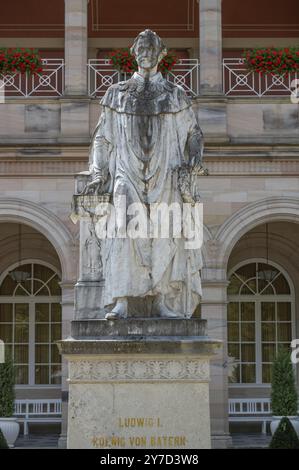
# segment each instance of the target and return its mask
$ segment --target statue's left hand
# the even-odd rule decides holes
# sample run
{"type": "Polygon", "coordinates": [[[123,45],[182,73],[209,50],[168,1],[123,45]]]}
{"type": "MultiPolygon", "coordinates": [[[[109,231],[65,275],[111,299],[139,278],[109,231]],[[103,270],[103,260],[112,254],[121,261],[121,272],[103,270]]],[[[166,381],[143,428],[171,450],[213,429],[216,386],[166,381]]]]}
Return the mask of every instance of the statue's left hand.
{"type": "Polygon", "coordinates": [[[105,178],[102,176],[97,176],[94,180],[87,184],[82,193],[83,195],[94,194],[98,195],[102,193],[101,192],[103,186],[105,182],[105,178]]]}

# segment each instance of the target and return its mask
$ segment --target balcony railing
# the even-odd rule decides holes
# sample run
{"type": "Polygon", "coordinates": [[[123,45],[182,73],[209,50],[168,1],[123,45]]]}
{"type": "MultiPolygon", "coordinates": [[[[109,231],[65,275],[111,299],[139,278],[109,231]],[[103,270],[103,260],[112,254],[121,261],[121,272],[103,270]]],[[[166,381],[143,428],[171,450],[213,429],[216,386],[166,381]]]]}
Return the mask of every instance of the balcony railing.
{"type": "Polygon", "coordinates": [[[294,91],[291,85],[293,79],[299,78],[299,74],[295,73],[292,73],[287,76],[272,75],[270,74],[262,75],[247,70],[243,58],[225,58],[223,61],[223,82],[224,92],[226,96],[244,97],[245,96],[255,96],[260,98],[269,96],[274,97],[281,97],[290,96],[294,91]]]}
{"type": "MultiPolygon", "coordinates": [[[[223,86],[224,94],[229,97],[288,97],[295,91],[292,87],[292,81],[299,78],[299,73],[292,73],[287,76],[269,75],[262,75],[248,71],[242,58],[224,58],[223,63],[223,86]]],[[[31,75],[16,73],[6,75],[0,74],[0,97],[22,97],[26,98],[35,97],[58,97],[64,95],[64,59],[42,59],[43,71],[42,75],[31,75]]],[[[88,80],[88,95],[92,98],[101,98],[111,85],[123,80],[130,78],[131,74],[121,73],[115,70],[108,59],[90,59],[87,64],[88,80]]],[[[181,59],[167,75],[167,79],[176,84],[181,86],[191,98],[199,95],[199,61],[195,59],[181,59]]]]}
{"type": "Polygon", "coordinates": [[[62,96],[64,93],[64,59],[54,59],[42,59],[42,63],[43,71],[41,75],[31,75],[18,73],[8,74],[6,75],[0,74],[0,90],[4,88],[5,96],[8,97],[53,97],[62,96]]]}
{"type": "MultiPolygon", "coordinates": [[[[110,86],[122,80],[127,80],[132,74],[123,73],[116,71],[110,63],[109,59],[90,59],[88,63],[88,92],[89,96],[95,98],[102,97],[110,86]]],[[[167,75],[168,80],[176,84],[181,86],[190,97],[196,97],[199,93],[199,61],[196,59],[181,59],[167,75]]]]}

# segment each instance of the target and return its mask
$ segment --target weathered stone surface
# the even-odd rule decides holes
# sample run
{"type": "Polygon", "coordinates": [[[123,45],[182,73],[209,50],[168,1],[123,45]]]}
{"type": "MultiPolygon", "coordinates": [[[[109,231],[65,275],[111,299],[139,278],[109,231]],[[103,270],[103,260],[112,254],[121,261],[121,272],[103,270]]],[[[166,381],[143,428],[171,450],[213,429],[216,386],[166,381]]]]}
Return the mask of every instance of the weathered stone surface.
{"type": "Polygon", "coordinates": [[[41,132],[49,134],[55,134],[60,133],[61,127],[61,111],[60,106],[56,104],[52,105],[49,104],[45,105],[40,104],[34,105],[33,104],[25,106],[25,129],[24,129],[26,133],[30,132],[34,133],[37,132],[41,132]]]}
{"type": "Polygon", "coordinates": [[[206,321],[198,319],[180,320],[182,319],[173,319],[153,318],[145,320],[141,319],[132,319],[120,319],[116,321],[102,320],[84,320],[72,322],[72,338],[79,339],[95,337],[130,337],[139,336],[150,337],[154,336],[177,337],[184,337],[188,338],[201,337],[205,336],[206,332],[206,321]]]}
{"type": "MultiPolygon", "coordinates": [[[[107,222],[99,221],[99,225],[106,224],[108,235],[102,245],[103,275],[105,282],[102,305],[108,309],[107,318],[121,318],[138,314],[138,308],[135,302],[143,301],[142,312],[149,311],[149,316],[172,317],[191,317],[200,301],[201,293],[200,270],[202,266],[201,241],[191,248],[188,244],[187,224],[184,218],[174,224],[164,216],[162,223],[153,221],[153,208],[170,208],[174,204],[183,209],[183,203],[196,204],[198,195],[192,183],[193,174],[205,173],[202,166],[203,136],[192,108],[191,102],[182,88],[166,80],[156,68],[167,52],[162,40],[152,30],[145,30],[138,35],[132,47],[139,69],[129,80],[112,85],[107,91],[101,102],[103,110],[93,136],[90,155],[90,169],[92,173],[92,181],[88,183],[84,191],[85,195],[111,194],[114,210],[107,213],[107,222]],[[132,233],[132,211],[137,212],[143,221],[137,224],[141,229],[137,235],[132,233]],[[168,235],[162,235],[166,228],[168,235]]],[[[200,233],[200,220],[194,221],[200,233]]]]}
{"type": "Polygon", "coordinates": [[[81,340],[67,339],[58,343],[60,350],[66,357],[72,355],[120,355],[145,354],[149,355],[164,354],[194,354],[206,356],[213,355],[216,348],[221,346],[221,342],[217,342],[210,339],[189,339],[157,337],[149,337],[145,339],[141,336],[140,337],[121,339],[108,339],[96,340],[92,339],[81,340]]]}
{"type": "MultiPolygon", "coordinates": [[[[88,319],[95,319],[104,318],[105,314],[105,311],[99,307],[101,303],[101,300],[103,288],[103,281],[92,281],[84,279],[75,285],[75,320],[88,319]]],[[[99,271],[99,275],[101,274],[99,271]]]]}
{"type": "MultiPolygon", "coordinates": [[[[207,375],[203,381],[176,380],[175,376],[180,368],[180,364],[169,364],[168,370],[173,372],[173,379],[140,380],[130,377],[124,383],[117,380],[100,383],[96,383],[82,378],[70,385],[68,427],[68,448],[108,449],[119,448],[134,449],[138,448],[149,449],[206,449],[211,447],[210,434],[209,409],[209,387],[207,375]]],[[[206,363],[201,361],[202,371],[206,370],[206,363]]],[[[144,370],[141,362],[136,370],[144,370]]]]}

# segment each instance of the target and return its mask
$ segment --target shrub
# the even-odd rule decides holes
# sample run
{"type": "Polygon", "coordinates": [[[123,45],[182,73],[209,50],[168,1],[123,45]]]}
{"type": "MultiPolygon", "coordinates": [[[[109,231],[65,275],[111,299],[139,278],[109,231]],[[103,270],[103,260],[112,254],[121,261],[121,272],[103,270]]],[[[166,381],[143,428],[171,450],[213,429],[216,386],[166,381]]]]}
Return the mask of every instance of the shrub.
{"type": "Polygon", "coordinates": [[[7,449],[9,448],[5,438],[1,430],[1,427],[0,430],[0,449],[7,449]]]}
{"type": "Polygon", "coordinates": [[[14,387],[15,383],[15,371],[12,359],[8,354],[5,363],[0,364],[0,417],[8,418],[13,416],[14,412],[14,407],[15,391],[14,387]]]}
{"type": "Polygon", "coordinates": [[[286,416],[280,422],[279,426],[274,434],[270,443],[269,448],[274,449],[299,449],[299,440],[296,432],[290,421],[286,416]]]}
{"type": "Polygon", "coordinates": [[[296,390],[294,373],[292,364],[290,358],[290,353],[284,349],[280,349],[277,354],[276,358],[273,363],[272,370],[271,406],[273,415],[280,416],[292,416],[297,415],[297,403],[298,399],[296,390]]]}

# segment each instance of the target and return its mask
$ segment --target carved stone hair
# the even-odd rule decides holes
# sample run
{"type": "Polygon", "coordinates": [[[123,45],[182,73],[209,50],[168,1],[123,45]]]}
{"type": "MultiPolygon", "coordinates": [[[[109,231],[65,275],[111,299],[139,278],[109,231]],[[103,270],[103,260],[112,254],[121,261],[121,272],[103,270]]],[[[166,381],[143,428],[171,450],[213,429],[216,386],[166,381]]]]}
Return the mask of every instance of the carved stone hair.
{"type": "Polygon", "coordinates": [[[136,55],[136,51],[137,45],[139,40],[143,38],[148,37],[152,40],[159,49],[159,53],[164,57],[167,53],[167,49],[161,38],[157,35],[157,33],[149,29],[147,29],[138,34],[138,35],[135,39],[130,51],[135,57],[136,55]]]}

